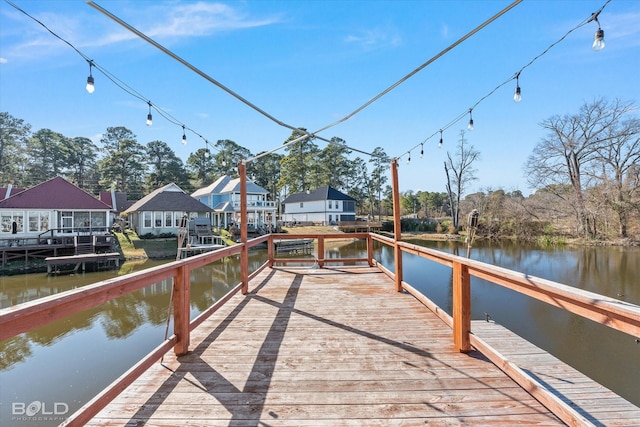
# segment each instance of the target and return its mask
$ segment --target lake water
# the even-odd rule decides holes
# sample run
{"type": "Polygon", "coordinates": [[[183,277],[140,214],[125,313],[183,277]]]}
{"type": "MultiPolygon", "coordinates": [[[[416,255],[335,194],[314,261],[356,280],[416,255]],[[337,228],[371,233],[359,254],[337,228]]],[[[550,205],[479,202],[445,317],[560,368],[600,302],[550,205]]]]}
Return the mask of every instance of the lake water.
{"type": "MultiPolygon", "coordinates": [[[[0,425],[33,426],[56,425],[94,396],[164,339],[171,282],[164,281],[137,292],[5,341],[0,342],[0,425]],[[19,414],[33,402],[41,402],[49,414],[42,420],[20,419],[19,414]]],[[[472,277],[472,310],[474,319],[484,319],[486,315],[560,358],[640,407],[640,345],[631,337],[472,277]]],[[[471,258],[634,303],[640,305],[640,248],[601,247],[540,249],[507,243],[493,245],[477,242],[471,252],[471,258]]],[[[0,277],[0,306],[5,307],[153,266],[160,262],[124,263],[119,271],[80,274],[73,276],[49,276],[42,274],[0,277]]],[[[192,272],[192,319],[240,282],[239,260],[235,257],[225,261],[221,261],[192,272]]],[[[404,278],[451,314],[451,269],[413,255],[403,254],[404,278]]],[[[327,257],[356,257],[366,250],[364,241],[355,241],[351,244],[327,249],[327,257]]],[[[466,250],[453,242],[413,241],[419,244],[452,253],[466,254],[466,250]]],[[[393,253],[389,248],[376,246],[376,258],[393,270],[393,253]]],[[[250,251],[250,269],[255,270],[268,257],[265,250],[250,251]]]]}

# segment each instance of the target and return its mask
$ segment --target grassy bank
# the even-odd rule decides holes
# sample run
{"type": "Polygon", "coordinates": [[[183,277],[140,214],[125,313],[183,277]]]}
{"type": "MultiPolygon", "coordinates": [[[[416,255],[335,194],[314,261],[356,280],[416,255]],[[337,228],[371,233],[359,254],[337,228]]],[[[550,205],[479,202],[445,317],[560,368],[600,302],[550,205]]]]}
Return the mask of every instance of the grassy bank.
{"type": "Polygon", "coordinates": [[[120,251],[126,260],[147,259],[162,259],[175,258],[177,250],[177,238],[149,239],[140,239],[135,232],[128,230],[123,233],[114,233],[117,239],[120,251]]]}

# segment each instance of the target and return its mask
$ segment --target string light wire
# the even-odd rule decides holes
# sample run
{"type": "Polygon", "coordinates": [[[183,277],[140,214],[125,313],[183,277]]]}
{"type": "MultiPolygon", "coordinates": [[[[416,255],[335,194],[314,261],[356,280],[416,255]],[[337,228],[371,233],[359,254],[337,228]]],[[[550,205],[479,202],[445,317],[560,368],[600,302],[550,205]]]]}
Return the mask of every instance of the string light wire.
{"type": "Polygon", "coordinates": [[[590,17],[584,20],[574,27],[569,30],[561,37],[532,59],[509,78],[502,82],[460,114],[453,119],[439,130],[433,133],[419,143],[413,146],[395,159],[400,159],[409,153],[419,145],[424,144],[439,133],[453,126],[465,117],[481,103],[503,87],[519,77],[522,71],[534,64],[540,58],[545,55],[554,47],[563,41],[572,33],[580,28],[597,19],[598,16],[611,1],[612,0],[606,0],[606,2],[595,12],[590,15],[590,17]]]}
{"type": "MultiPolygon", "coordinates": [[[[348,120],[384,96],[464,41],[523,1],[516,0],[509,5],[424,63],[344,117],[313,132],[309,132],[290,125],[276,118],[192,65],[92,1],[86,3],[104,14],[190,69],[256,111],[283,127],[303,133],[300,137],[246,160],[247,162],[255,160],[295,143],[308,138],[316,138],[331,143],[331,141],[316,134],[348,120]]],[[[154,104],[141,94],[92,60],[72,44],[55,33],[39,20],[32,16],[9,0],[4,1],[42,26],[50,33],[70,47],[123,91],[147,103],[164,118],[171,123],[182,127],[192,132],[205,141],[205,147],[209,144],[205,138],[194,130],[154,104]]],[[[521,72],[530,66],[576,30],[595,20],[611,0],[607,0],[599,10],[567,32],[559,39],[550,45],[511,77],[501,83],[448,123],[395,159],[399,159],[408,154],[419,145],[423,148],[424,144],[436,135],[446,130],[457,123],[485,100],[511,81],[518,78],[521,72]]],[[[345,148],[370,156],[375,156],[365,151],[351,147],[345,144],[345,148]]]]}
{"type": "MultiPolygon", "coordinates": [[[[463,36],[455,42],[387,88],[353,111],[340,119],[313,132],[309,132],[290,125],[276,118],[214,79],[210,76],[138,30],[92,1],[86,3],[147,42],[182,64],[211,83],[215,85],[248,106],[277,124],[288,129],[306,134],[293,141],[288,142],[270,151],[246,160],[247,162],[255,160],[263,156],[303,139],[316,137],[324,141],[330,141],[317,135],[319,133],[346,121],[366,108],[441,57],[448,52],[519,4],[523,0],[515,0],[506,7],[463,36]]],[[[350,148],[355,151],[361,151],[350,148]]]]}
{"type": "Polygon", "coordinates": [[[181,127],[193,133],[202,139],[206,141],[204,137],[193,129],[164,110],[149,100],[143,95],[103,67],[90,58],[70,42],[57,34],[41,21],[34,17],[11,1],[5,0],[8,4],[40,25],[48,32],[71,48],[86,61],[90,64],[90,75],[93,68],[98,71],[120,89],[130,95],[149,105],[149,113],[147,119],[151,114],[151,107],[171,124],[181,127]]]}

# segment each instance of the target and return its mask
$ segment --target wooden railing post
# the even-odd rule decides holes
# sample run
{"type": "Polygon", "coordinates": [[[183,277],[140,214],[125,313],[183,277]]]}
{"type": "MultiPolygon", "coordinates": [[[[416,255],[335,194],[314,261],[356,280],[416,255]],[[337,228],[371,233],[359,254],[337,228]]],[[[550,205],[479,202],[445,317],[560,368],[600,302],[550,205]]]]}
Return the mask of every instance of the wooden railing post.
{"type": "Polygon", "coordinates": [[[462,264],[454,260],[453,267],[453,325],[454,345],[457,350],[461,352],[467,352],[471,350],[470,338],[471,322],[471,307],[470,284],[470,276],[468,266],[462,264]]]}
{"type": "Polygon", "coordinates": [[[320,235],[318,237],[318,248],[317,259],[319,268],[323,268],[324,266],[325,251],[324,246],[324,236],[320,235]]]}
{"type": "Polygon", "coordinates": [[[367,261],[369,266],[373,266],[373,239],[370,231],[367,235],[367,261]]]}
{"type": "Polygon", "coordinates": [[[398,169],[397,158],[391,161],[392,181],[392,188],[394,220],[394,253],[395,275],[395,291],[400,292],[403,290],[402,286],[403,276],[402,255],[402,251],[398,244],[401,240],[401,225],[400,210],[401,212],[398,176],[398,169]]]}
{"type": "Polygon", "coordinates": [[[273,234],[270,234],[267,242],[268,246],[268,264],[269,268],[273,268],[275,255],[274,254],[274,241],[273,234]]]}
{"type": "Polygon", "coordinates": [[[247,222],[248,218],[247,211],[247,188],[246,165],[243,159],[238,166],[238,171],[240,179],[240,232],[242,247],[240,258],[240,274],[242,286],[241,292],[245,295],[248,293],[249,270],[248,252],[248,248],[247,244],[248,240],[248,226],[247,222]]]}
{"type": "Polygon", "coordinates": [[[177,337],[177,341],[174,347],[174,351],[176,355],[180,356],[188,353],[190,341],[190,332],[189,328],[190,318],[190,270],[185,264],[178,269],[177,275],[174,278],[173,296],[174,326],[174,333],[177,337]]]}

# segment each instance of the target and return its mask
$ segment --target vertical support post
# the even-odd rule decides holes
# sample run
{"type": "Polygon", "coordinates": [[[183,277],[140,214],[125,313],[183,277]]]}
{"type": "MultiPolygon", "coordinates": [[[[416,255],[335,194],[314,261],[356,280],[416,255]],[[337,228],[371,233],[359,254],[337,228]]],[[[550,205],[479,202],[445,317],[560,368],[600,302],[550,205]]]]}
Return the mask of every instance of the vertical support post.
{"type": "Polygon", "coordinates": [[[269,234],[268,245],[268,264],[269,268],[273,268],[275,255],[274,257],[274,241],[273,234],[269,234]]]}
{"type": "Polygon", "coordinates": [[[247,208],[247,189],[246,166],[245,162],[241,160],[238,167],[238,171],[240,176],[240,224],[241,242],[242,246],[240,256],[241,282],[242,286],[241,288],[242,294],[246,295],[248,292],[248,250],[247,243],[248,239],[247,208]]]}
{"type": "Polygon", "coordinates": [[[373,239],[370,231],[367,235],[367,260],[369,267],[373,266],[373,239]]]}
{"type": "Polygon", "coordinates": [[[471,322],[471,307],[470,284],[470,278],[468,266],[464,265],[459,262],[453,262],[453,323],[454,345],[459,352],[467,352],[471,350],[470,338],[471,322]]]}
{"type": "Polygon", "coordinates": [[[319,269],[324,267],[325,252],[324,245],[324,236],[320,235],[318,237],[318,250],[317,257],[319,269]]]}
{"type": "Polygon", "coordinates": [[[174,347],[174,351],[177,356],[186,355],[188,352],[190,341],[190,332],[189,328],[190,316],[190,272],[187,266],[183,265],[178,268],[177,274],[174,278],[173,296],[172,298],[174,306],[173,308],[174,316],[174,333],[177,337],[177,341],[174,347]]]}
{"type": "Polygon", "coordinates": [[[400,213],[401,209],[398,178],[398,164],[397,159],[393,159],[391,163],[392,181],[392,194],[393,202],[394,224],[394,252],[395,274],[395,289],[398,293],[402,291],[403,272],[402,261],[402,252],[398,244],[401,240],[401,228],[400,213]]]}

